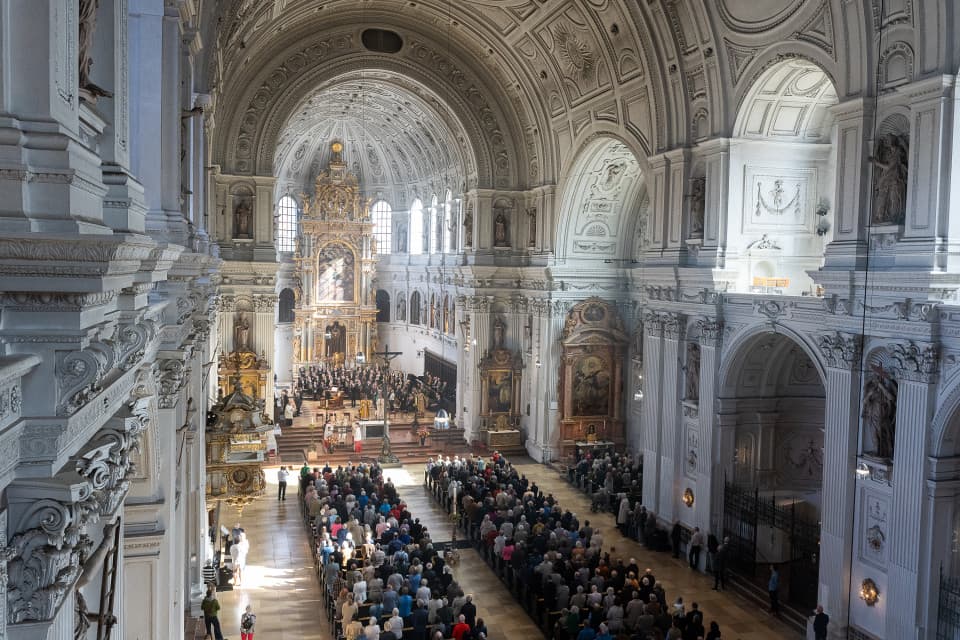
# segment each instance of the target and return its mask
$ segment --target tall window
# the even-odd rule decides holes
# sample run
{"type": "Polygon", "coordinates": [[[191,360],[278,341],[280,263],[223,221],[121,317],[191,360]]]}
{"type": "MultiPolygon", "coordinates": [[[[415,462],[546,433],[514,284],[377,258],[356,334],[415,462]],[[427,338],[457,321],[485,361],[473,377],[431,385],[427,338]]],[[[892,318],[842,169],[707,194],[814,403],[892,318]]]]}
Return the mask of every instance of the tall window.
{"type": "Polygon", "coordinates": [[[374,237],[376,241],[377,252],[384,255],[392,253],[392,210],[389,204],[385,200],[380,200],[374,204],[372,211],[372,215],[374,226],[374,237]]]}
{"type": "Polygon", "coordinates": [[[444,206],[443,227],[443,235],[444,239],[443,250],[445,253],[452,252],[455,248],[453,245],[453,238],[452,229],[453,225],[452,214],[452,194],[450,190],[447,190],[444,206]]]}
{"type": "Polygon", "coordinates": [[[432,202],[430,211],[431,219],[432,236],[430,244],[430,253],[437,253],[441,251],[442,232],[442,223],[438,205],[437,195],[433,195],[432,202]]]}
{"type": "Polygon", "coordinates": [[[410,235],[409,244],[409,253],[412,255],[420,255],[423,253],[424,225],[423,206],[420,199],[415,199],[410,208],[410,222],[409,231],[410,235]]]}
{"type": "Polygon", "coordinates": [[[278,316],[278,323],[293,323],[295,316],[295,295],[292,289],[286,288],[279,293],[278,316]]]}
{"type": "Polygon", "coordinates": [[[285,196],[278,202],[277,231],[277,247],[280,252],[293,252],[296,246],[296,242],[298,211],[298,206],[295,200],[289,196],[285,196]]]}

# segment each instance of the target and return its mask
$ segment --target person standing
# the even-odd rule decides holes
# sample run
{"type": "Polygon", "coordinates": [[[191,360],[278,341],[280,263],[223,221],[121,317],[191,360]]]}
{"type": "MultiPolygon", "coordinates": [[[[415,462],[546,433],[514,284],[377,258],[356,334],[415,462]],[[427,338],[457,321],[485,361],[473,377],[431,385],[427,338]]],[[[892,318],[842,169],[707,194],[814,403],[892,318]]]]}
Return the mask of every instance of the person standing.
{"type": "Polygon", "coordinates": [[[813,624],[813,628],[815,635],[815,640],[826,640],[827,636],[829,620],[829,616],[825,613],[822,605],[818,605],[816,609],[816,613],[813,624]]]}
{"type": "Polygon", "coordinates": [[[704,535],[698,527],[695,527],[690,541],[689,562],[690,568],[696,570],[699,565],[699,560],[701,551],[704,541],[704,535]]]}
{"type": "Polygon", "coordinates": [[[779,573],[774,565],[770,565],[770,577],[768,581],[768,590],[770,601],[771,613],[776,616],[779,616],[780,611],[779,604],[779,597],[778,593],[779,585],[779,573]]]}
{"type": "Polygon", "coordinates": [[[295,412],[295,407],[292,401],[288,401],[284,408],[284,417],[285,419],[284,426],[287,427],[293,426],[292,425],[295,412]]]}
{"type": "Polygon", "coordinates": [[[230,552],[232,563],[232,568],[234,572],[234,586],[241,586],[243,570],[245,568],[247,555],[249,551],[249,543],[245,533],[241,533],[239,541],[230,547],[230,552]]]}
{"type": "Polygon", "coordinates": [[[252,611],[252,605],[247,605],[244,613],[241,618],[241,640],[254,640],[254,635],[256,619],[256,615],[252,611]]]}
{"type": "Polygon", "coordinates": [[[286,466],[281,466],[278,472],[278,501],[285,500],[285,495],[287,487],[287,480],[289,476],[289,472],[286,468],[286,466]]]}
{"type": "Polygon", "coordinates": [[[354,451],[357,455],[362,454],[362,450],[363,428],[358,421],[354,424],[353,433],[353,441],[354,451]]]}
{"type": "Polygon", "coordinates": [[[208,586],[207,592],[205,597],[201,603],[201,608],[203,612],[206,633],[206,637],[216,640],[224,640],[222,633],[218,616],[220,608],[220,604],[216,597],[214,587],[208,586]]]}
{"type": "Polygon", "coordinates": [[[726,560],[729,552],[728,550],[729,538],[725,538],[723,544],[720,545],[714,555],[714,569],[715,583],[713,589],[718,591],[723,590],[725,583],[726,560]]]}
{"type": "Polygon", "coordinates": [[[217,568],[213,566],[212,560],[208,559],[205,563],[202,573],[204,582],[209,586],[210,585],[216,586],[218,582],[218,573],[217,568]]]}

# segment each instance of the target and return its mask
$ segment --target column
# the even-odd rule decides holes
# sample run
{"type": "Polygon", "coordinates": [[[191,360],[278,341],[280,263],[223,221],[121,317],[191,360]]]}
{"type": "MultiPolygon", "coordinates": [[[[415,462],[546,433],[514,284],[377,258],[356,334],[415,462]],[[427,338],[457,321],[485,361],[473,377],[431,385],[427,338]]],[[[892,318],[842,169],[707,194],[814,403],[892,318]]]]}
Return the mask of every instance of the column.
{"type": "Polygon", "coordinates": [[[922,630],[918,629],[920,578],[927,568],[920,568],[920,549],[916,532],[926,530],[923,498],[926,484],[927,430],[935,407],[936,369],[938,358],[935,347],[927,343],[891,344],[890,350],[898,364],[895,374],[898,381],[898,388],[893,467],[893,497],[891,513],[890,536],[889,593],[886,600],[893,605],[886,608],[886,631],[890,638],[909,638],[930,637],[922,630]]]}
{"type": "Polygon", "coordinates": [[[823,468],[822,484],[821,533],[818,598],[831,618],[831,627],[835,635],[845,637],[848,624],[854,522],[851,513],[855,510],[856,482],[855,473],[859,416],[859,374],[861,335],[835,333],[821,335],[817,341],[826,362],[823,468]]]}
{"type": "Polygon", "coordinates": [[[679,425],[678,411],[680,394],[678,387],[679,379],[679,343],[684,333],[683,315],[671,313],[665,315],[663,323],[662,378],[660,394],[662,403],[661,416],[661,438],[660,442],[661,474],[659,498],[659,516],[666,521],[674,521],[678,500],[677,471],[682,471],[682,466],[677,464],[678,451],[683,451],[677,444],[681,436],[679,425]]]}
{"type": "Polygon", "coordinates": [[[721,321],[709,318],[698,322],[700,333],[699,341],[700,347],[699,400],[698,414],[699,422],[699,448],[695,473],[697,492],[694,508],[694,525],[700,527],[702,531],[709,532],[711,528],[711,516],[713,485],[714,479],[722,488],[722,476],[714,476],[714,454],[720,444],[714,442],[715,426],[715,414],[712,409],[716,392],[719,363],[719,351],[722,344],[722,336],[723,326],[721,321]]]}
{"type": "Polygon", "coordinates": [[[565,300],[554,300],[552,304],[548,309],[550,314],[547,320],[546,349],[541,345],[543,355],[543,372],[540,378],[545,389],[546,417],[543,441],[547,446],[556,447],[562,435],[559,427],[562,414],[562,409],[559,401],[560,369],[562,365],[562,332],[571,303],[565,300]]]}
{"type": "Polygon", "coordinates": [[[644,316],[643,324],[644,328],[644,400],[642,409],[643,457],[643,503],[649,510],[659,513],[658,504],[660,477],[660,450],[662,391],[662,344],[661,337],[663,329],[662,320],[658,314],[648,311],[644,316]]]}

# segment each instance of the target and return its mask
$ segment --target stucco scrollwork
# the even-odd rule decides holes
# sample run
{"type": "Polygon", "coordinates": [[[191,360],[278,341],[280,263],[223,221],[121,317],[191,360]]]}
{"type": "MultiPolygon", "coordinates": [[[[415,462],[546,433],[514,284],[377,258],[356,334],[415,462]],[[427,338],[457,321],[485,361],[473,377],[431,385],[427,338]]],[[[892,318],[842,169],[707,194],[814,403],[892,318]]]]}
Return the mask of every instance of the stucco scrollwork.
{"type": "Polygon", "coordinates": [[[56,372],[58,396],[57,415],[64,416],[72,415],[89,401],[101,393],[102,389],[101,383],[106,372],[106,363],[102,352],[89,349],[83,351],[73,352],[62,352],[58,354],[56,372]]]}
{"type": "Polygon", "coordinates": [[[905,343],[894,343],[889,346],[889,350],[895,371],[898,379],[928,383],[935,382],[939,367],[939,358],[937,346],[927,343],[917,343],[911,340],[905,343]]]}
{"type": "Polygon", "coordinates": [[[172,408],[176,403],[177,395],[186,383],[187,373],[183,361],[175,358],[161,360],[159,375],[160,375],[158,392],[160,408],[172,408]]]}
{"type": "Polygon", "coordinates": [[[700,344],[703,346],[718,348],[721,346],[723,338],[723,322],[720,320],[707,318],[696,322],[700,332],[700,344]]]}
{"type": "Polygon", "coordinates": [[[862,345],[862,336],[838,332],[820,334],[817,339],[817,345],[824,359],[828,366],[836,368],[850,369],[859,364],[862,345]]]}

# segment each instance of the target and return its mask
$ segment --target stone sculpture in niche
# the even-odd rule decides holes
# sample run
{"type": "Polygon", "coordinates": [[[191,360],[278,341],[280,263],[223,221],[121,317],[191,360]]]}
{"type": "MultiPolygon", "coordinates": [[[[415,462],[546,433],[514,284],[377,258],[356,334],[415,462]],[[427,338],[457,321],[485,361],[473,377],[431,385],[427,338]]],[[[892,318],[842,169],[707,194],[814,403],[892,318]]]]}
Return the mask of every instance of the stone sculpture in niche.
{"type": "Polygon", "coordinates": [[[507,228],[507,219],[502,211],[497,214],[494,223],[494,247],[509,247],[507,228]]]}
{"type": "Polygon", "coordinates": [[[236,320],[234,328],[234,351],[250,351],[249,336],[250,327],[249,322],[244,315],[241,314],[236,320]]]}
{"type": "Polygon", "coordinates": [[[903,135],[887,134],[878,141],[875,155],[872,160],[875,168],[873,211],[872,220],[873,224],[900,224],[904,221],[907,198],[908,160],[908,143],[903,135]]]}
{"type": "Polygon", "coordinates": [[[536,244],[537,222],[537,209],[534,207],[528,209],[527,212],[529,224],[529,234],[528,245],[533,248],[536,244]]]}
{"type": "Polygon", "coordinates": [[[472,233],[473,235],[473,224],[472,205],[470,210],[466,215],[463,222],[465,236],[465,240],[464,242],[465,248],[472,248],[473,242],[472,233]]]}
{"type": "Polygon", "coordinates": [[[407,225],[401,224],[398,228],[398,232],[397,249],[398,253],[407,253],[407,225]]]}
{"type": "Polygon", "coordinates": [[[505,333],[505,324],[502,319],[498,318],[494,321],[493,332],[493,345],[495,349],[501,349],[503,348],[505,333]]]}
{"type": "Polygon", "coordinates": [[[99,8],[99,0],[80,0],[78,16],[78,69],[80,96],[89,103],[95,104],[98,96],[111,97],[111,93],[93,83],[90,79],[90,73],[93,63],[92,54],[97,12],[99,8]]]}
{"type": "Polygon", "coordinates": [[[881,367],[874,365],[872,371],[868,376],[864,386],[864,404],[863,415],[864,425],[869,428],[873,438],[873,453],[880,458],[893,460],[894,449],[898,384],[891,375],[881,367]]]}
{"type": "Polygon", "coordinates": [[[691,342],[687,346],[687,358],[685,370],[685,388],[684,399],[690,402],[698,403],[699,395],[700,357],[700,349],[698,344],[691,342]]]}
{"type": "Polygon", "coordinates": [[[702,237],[704,229],[705,203],[705,187],[706,177],[691,179],[690,209],[691,223],[691,237],[702,237]]]}
{"type": "Polygon", "coordinates": [[[235,206],[234,215],[234,237],[240,239],[251,239],[252,217],[252,206],[249,197],[244,196],[240,198],[235,206]]]}

